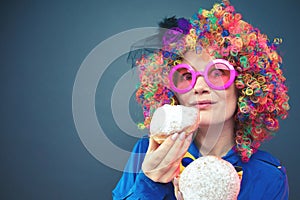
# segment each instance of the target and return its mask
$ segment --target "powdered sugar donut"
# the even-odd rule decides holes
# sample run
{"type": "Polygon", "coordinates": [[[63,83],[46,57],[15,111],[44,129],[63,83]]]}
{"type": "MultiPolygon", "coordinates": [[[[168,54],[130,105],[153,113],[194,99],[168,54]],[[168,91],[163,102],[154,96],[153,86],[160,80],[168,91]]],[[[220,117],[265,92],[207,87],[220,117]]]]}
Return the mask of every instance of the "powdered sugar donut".
{"type": "Polygon", "coordinates": [[[188,134],[191,133],[197,129],[199,122],[199,109],[192,107],[188,107],[180,105],[176,105],[172,106],[172,105],[165,104],[164,106],[160,107],[154,112],[150,125],[150,136],[159,143],[162,143],[166,137],[176,132],[180,132],[184,131],[188,134]]]}
{"type": "Polygon", "coordinates": [[[240,187],[240,179],[234,167],[228,162],[220,158],[213,156],[205,156],[197,159],[187,166],[183,171],[180,176],[179,183],[179,189],[183,196],[184,200],[236,200],[239,193],[240,187]]]}

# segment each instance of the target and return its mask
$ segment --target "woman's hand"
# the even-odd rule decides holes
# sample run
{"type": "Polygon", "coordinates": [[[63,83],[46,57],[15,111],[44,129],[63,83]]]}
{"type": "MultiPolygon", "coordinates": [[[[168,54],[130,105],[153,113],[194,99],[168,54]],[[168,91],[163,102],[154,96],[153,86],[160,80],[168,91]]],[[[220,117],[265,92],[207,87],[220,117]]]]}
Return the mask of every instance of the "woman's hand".
{"type": "Polygon", "coordinates": [[[145,175],[153,181],[163,183],[167,183],[173,180],[179,173],[179,168],[181,160],[191,143],[193,134],[189,134],[187,137],[184,132],[180,133],[181,134],[176,133],[170,136],[160,145],[151,138],[147,152],[144,160],[142,165],[142,169],[145,175]]]}

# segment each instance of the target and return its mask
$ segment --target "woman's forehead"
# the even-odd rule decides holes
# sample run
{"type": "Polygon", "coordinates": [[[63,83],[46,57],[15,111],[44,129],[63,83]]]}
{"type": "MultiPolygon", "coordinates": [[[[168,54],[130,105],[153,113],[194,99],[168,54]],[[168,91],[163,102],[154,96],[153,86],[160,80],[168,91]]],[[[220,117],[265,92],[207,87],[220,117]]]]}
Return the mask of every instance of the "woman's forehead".
{"type": "Polygon", "coordinates": [[[187,51],[183,56],[183,63],[186,63],[190,65],[194,68],[198,70],[202,70],[205,69],[206,65],[215,58],[211,56],[205,51],[201,51],[203,52],[199,53],[195,51],[187,51]]]}

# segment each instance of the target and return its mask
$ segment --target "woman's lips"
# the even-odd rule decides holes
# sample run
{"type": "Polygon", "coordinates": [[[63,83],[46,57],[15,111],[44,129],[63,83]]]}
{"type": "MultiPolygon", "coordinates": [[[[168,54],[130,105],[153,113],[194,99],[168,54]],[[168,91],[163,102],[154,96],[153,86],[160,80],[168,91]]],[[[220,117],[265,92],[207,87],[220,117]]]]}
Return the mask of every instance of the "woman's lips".
{"type": "Polygon", "coordinates": [[[192,103],[193,107],[195,107],[199,109],[203,109],[202,110],[210,108],[212,105],[216,103],[217,102],[213,102],[208,100],[203,100],[205,101],[199,101],[192,103]]]}

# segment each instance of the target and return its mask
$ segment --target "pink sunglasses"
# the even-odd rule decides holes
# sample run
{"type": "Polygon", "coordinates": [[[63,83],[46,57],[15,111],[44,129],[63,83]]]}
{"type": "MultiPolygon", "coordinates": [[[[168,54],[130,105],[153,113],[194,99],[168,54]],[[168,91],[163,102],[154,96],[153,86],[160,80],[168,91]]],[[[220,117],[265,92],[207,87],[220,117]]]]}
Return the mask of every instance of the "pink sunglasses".
{"type": "Polygon", "coordinates": [[[191,90],[195,86],[198,76],[203,76],[205,81],[210,88],[217,90],[224,90],[231,86],[235,79],[237,73],[233,66],[227,61],[223,59],[215,59],[208,63],[204,71],[196,71],[189,65],[185,63],[179,64],[172,68],[169,75],[170,85],[174,92],[185,93],[191,90]]]}

